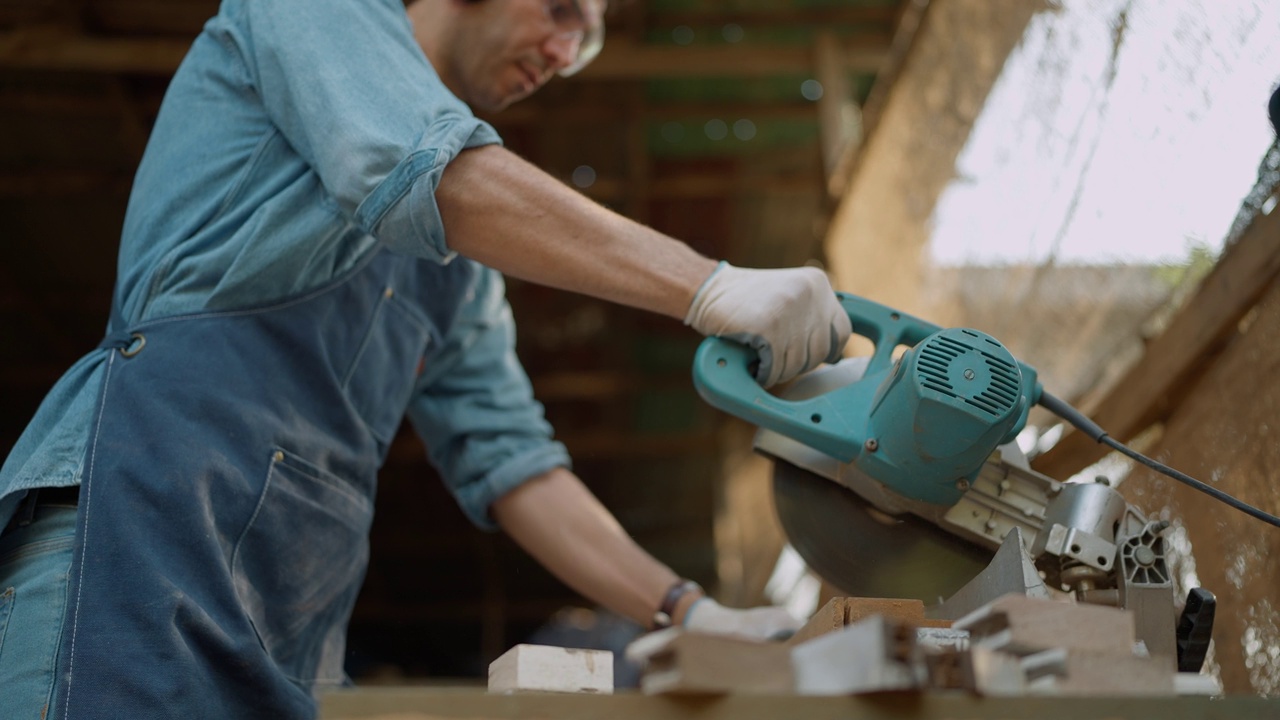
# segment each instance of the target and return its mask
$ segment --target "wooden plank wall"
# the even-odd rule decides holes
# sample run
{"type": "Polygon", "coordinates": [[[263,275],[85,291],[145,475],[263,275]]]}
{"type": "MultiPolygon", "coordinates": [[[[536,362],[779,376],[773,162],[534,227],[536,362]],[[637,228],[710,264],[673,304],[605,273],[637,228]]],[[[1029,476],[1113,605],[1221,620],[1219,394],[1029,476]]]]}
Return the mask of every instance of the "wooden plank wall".
{"type": "MultiPolygon", "coordinates": [[[[1140,467],[1119,487],[1125,495],[1151,513],[1175,519],[1172,547],[1184,558],[1177,566],[1182,583],[1193,577],[1219,598],[1211,663],[1218,666],[1226,692],[1280,695],[1280,531],[1161,475],[1140,467]]],[[[1272,283],[1241,329],[1166,419],[1160,438],[1145,453],[1272,514],[1280,516],[1280,381],[1280,283],[1272,283]]]]}

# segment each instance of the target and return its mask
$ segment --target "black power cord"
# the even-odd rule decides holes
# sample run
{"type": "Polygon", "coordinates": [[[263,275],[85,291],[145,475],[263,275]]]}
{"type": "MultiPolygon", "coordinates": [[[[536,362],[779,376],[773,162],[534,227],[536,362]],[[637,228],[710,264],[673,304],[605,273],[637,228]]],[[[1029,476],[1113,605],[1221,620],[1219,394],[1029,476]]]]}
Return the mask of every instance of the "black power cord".
{"type": "Polygon", "coordinates": [[[1097,442],[1108,446],[1145,466],[1181,482],[1247,514],[1274,526],[1280,527],[1280,517],[1269,514],[1196,479],[1145,456],[1127,447],[1113,438],[1097,424],[1067,403],[1047,392],[1042,392],[1039,405],[1065,420],[1097,442]]]}

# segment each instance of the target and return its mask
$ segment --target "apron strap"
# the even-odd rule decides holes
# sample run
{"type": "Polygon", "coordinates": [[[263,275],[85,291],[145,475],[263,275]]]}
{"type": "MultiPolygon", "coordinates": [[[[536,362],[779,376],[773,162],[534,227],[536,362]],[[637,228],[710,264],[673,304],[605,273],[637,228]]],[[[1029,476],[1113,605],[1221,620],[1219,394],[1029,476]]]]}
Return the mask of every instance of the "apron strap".
{"type": "Polygon", "coordinates": [[[118,350],[126,357],[133,357],[143,350],[146,344],[146,338],[141,332],[125,330],[121,330],[108,333],[98,345],[98,349],[113,350],[118,350]]]}
{"type": "Polygon", "coordinates": [[[134,341],[133,334],[126,330],[119,330],[107,334],[99,343],[97,349],[122,349],[126,348],[134,341]]]}

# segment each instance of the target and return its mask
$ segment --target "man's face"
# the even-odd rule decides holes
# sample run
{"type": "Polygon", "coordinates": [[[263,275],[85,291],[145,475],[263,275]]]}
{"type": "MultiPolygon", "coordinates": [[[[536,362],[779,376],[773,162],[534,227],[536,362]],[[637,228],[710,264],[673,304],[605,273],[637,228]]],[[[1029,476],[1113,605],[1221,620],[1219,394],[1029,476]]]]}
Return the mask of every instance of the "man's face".
{"type": "Polygon", "coordinates": [[[443,67],[438,69],[448,86],[473,107],[490,111],[500,110],[531,94],[543,85],[557,72],[572,65],[577,57],[584,24],[577,0],[484,0],[461,6],[456,32],[451,37],[442,58],[443,67]]]}

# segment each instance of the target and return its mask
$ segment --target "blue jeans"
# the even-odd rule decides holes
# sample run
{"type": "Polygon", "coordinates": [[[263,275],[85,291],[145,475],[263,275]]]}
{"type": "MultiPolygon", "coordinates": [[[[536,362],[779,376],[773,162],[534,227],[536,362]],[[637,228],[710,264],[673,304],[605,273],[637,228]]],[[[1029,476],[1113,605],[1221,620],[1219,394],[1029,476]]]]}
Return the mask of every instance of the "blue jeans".
{"type": "Polygon", "coordinates": [[[53,699],[59,645],[64,623],[69,571],[76,527],[76,508],[53,505],[37,506],[30,525],[12,526],[0,536],[0,690],[0,717],[18,720],[45,718],[53,699]]]}

